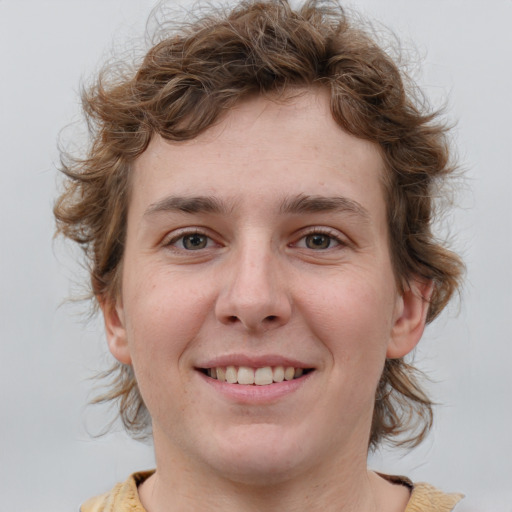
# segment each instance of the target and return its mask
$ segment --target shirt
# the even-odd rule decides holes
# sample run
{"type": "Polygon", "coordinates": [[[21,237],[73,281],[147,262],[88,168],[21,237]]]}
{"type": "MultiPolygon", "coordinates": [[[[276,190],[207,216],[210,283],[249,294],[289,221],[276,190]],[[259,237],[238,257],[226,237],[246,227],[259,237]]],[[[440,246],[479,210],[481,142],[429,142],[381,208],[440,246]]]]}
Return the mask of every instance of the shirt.
{"type": "MultiPolygon", "coordinates": [[[[137,487],[145,480],[155,472],[153,471],[133,473],[125,482],[117,484],[111,491],[91,499],[82,505],[80,512],[146,512],[140,501],[137,487]]],[[[404,485],[411,489],[411,496],[405,512],[450,512],[461,499],[463,495],[456,493],[447,494],[426,483],[418,483],[414,484],[408,479],[404,477],[380,475],[392,483],[404,485]]]]}

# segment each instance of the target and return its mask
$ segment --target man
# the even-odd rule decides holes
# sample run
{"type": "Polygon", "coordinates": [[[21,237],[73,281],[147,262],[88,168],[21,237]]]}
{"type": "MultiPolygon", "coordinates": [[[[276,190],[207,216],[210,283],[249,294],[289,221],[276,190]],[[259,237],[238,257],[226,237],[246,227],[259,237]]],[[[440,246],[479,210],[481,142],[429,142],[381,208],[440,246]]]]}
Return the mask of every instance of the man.
{"type": "Polygon", "coordinates": [[[432,421],[431,403],[418,384],[414,370],[402,360],[419,343],[425,324],[439,314],[458,285],[462,265],[455,255],[436,241],[432,234],[432,189],[452,171],[443,127],[432,113],[421,110],[391,59],[334,4],[308,2],[296,12],[285,2],[242,3],[229,12],[210,13],[191,26],[163,37],[133,74],[116,81],[100,80],[83,99],[94,141],[87,159],[67,162],[67,188],[54,208],[60,232],[84,245],[91,262],[92,293],[103,311],[110,350],[117,361],[111,372],[115,384],[100,400],[118,400],[125,427],[136,436],[152,430],[157,466],[155,473],[138,473],[103,497],[87,502],[82,512],[93,510],[246,510],[414,510],[430,499],[430,510],[451,510],[460,498],[402,478],[379,475],[366,469],[367,452],[385,438],[420,443],[432,421]]]}

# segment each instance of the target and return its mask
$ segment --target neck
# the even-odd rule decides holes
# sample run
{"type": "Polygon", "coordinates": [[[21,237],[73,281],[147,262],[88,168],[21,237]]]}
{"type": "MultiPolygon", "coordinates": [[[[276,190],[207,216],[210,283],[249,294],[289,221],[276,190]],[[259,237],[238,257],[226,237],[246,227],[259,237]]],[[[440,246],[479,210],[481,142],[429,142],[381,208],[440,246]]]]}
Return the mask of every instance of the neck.
{"type": "MultiPolygon", "coordinates": [[[[197,511],[199,504],[202,509],[227,512],[243,510],[249,512],[265,510],[269,512],[304,512],[314,510],[321,510],[325,512],[363,512],[404,510],[393,506],[383,505],[383,493],[389,485],[376,475],[366,470],[366,454],[362,457],[355,457],[356,449],[333,461],[325,461],[301,471],[289,472],[285,475],[273,474],[251,479],[238,477],[234,474],[222,474],[207,467],[194,465],[190,460],[175,453],[162,459],[157,456],[157,472],[141,486],[139,490],[142,503],[148,512],[197,511]]],[[[157,449],[158,435],[154,440],[157,449]]]]}
{"type": "Polygon", "coordinates": [[[371,474],[366,473],[359,484],[348,483],[340,480],[335,487],[329,482],[307,481],[296,481],[263,486],[253,486],[225,480],[218,486],[209,478],[200,489],[202,480],[195,478],[192,486],[190,481],[184,482],[183,477],[171,487],[158,470],[140,489],[141,501],[148,512],[197,511],[199,504],[202,509],[214,511],[233,512],[243,510],[249,512],[259,512],[263,510],[270,512],[280,512],[284,510],[292,512],[304,512],[314,510],[322,510],[326,512],[373,512],[379,510],[371,474]],[[179,484],[185,483],[184,487],[179,484]]]}

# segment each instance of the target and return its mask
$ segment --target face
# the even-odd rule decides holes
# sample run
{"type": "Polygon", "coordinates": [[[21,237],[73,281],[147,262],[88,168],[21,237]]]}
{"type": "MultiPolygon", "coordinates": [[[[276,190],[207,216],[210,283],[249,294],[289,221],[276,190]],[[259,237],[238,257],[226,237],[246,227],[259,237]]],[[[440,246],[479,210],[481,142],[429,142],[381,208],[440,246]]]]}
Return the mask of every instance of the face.
{"type": "Polygon", "coordinates": [[[329,114],[327,94],[322,91],[306,91],[283,104],[256,97],[239,104],[217,125],[190,142],[168,142],[156,136],[133,168],[121,291],[116,304],[103,304],[110,349],[120,361],[133,365],[142,396],[152,417],[157,463],[167,458],[190,468],[249,481],[335,467],[347,458],[365,464],[375,391],[386,357],[399,357],[411,350],[421,335],[425,314],[423,303],[413,291],[398,292],[389,252],[385,201],[382,184],[383,162],[376,146],[343,132],[329,114]]]}

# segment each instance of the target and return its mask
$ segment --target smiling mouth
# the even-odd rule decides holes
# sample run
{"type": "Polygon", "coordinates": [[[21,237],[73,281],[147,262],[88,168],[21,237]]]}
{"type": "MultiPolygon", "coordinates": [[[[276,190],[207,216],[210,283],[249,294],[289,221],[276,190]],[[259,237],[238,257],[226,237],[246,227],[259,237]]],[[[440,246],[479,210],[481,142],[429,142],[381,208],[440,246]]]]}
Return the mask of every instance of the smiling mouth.
{"type": "Polygon", "coordinates": [[[252,385],[263,386],[297,379],[314,370],[313,369],[278,366],[273,367],[269,366],[257,368],[242,366],[238,367],[234,366],[229,366],[225,367],[205,368],[199,370],[204,374],[213,379],[231,384],[252,385]]]}

